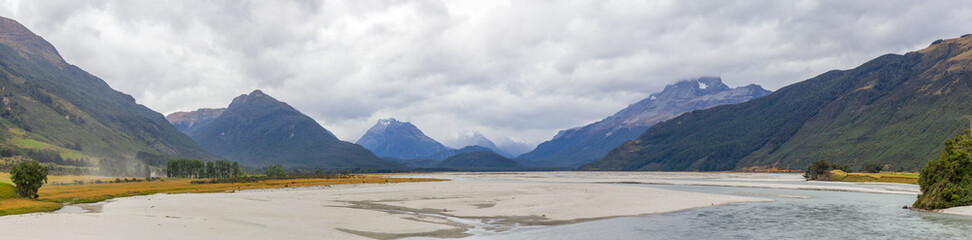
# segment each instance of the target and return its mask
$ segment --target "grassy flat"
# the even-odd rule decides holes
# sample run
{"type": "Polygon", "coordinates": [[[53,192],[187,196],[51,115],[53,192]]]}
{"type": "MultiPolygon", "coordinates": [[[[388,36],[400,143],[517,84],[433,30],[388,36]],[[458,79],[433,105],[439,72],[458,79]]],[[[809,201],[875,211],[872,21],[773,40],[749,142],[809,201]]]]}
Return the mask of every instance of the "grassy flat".
{"type": "Polygon", "coordinates": [[[0,199],[6,199],[13,198],[17,197],[16,188],[12,183],[6,184],[4,184],[0,183],[0,199]]]}
{"type": "Polygon", "coordinates": [[[48,212],[60,209],[63,205],[60,203],[55,202],[31,200],[22,198],[13,198],[9,199],[4,199],[0,200],[0,216],[41,212],[48,212]]]}
{"type": "MultiPolygon", "coordinates": [[[[117,177],[92,176],[86,175],[48,175],[48,184],[45,184],[45,186],[49,186],[63,184],[72,184],[76,181],[80,181],[88,183],[98,180],[105,181],[114,181],[117,177]]],[[[10,174],[3,171],[0,175],[0,183],[4,183],[13,184],[10,180],[10,174]]]]}
{"type": "MultiPolygon", "coordinates": [[[[46,185],[39,190],[40,199],[32,200],[17,198],[0,199],[0,216],[58,210],[63,204],[80,203],[92,203],[114,198],[161,193],[199,193],[222,192],[249,189],[259,189],[310,186],[320,186],[340,184],[385,183],[443,181],[439,179],[419,178],[389,178],[374,176],[353,176],[349,178],[336,178],[328,179],[322,178],[269,180],[247,183],[193,184],[189,182],[202,179],[166,179],[162,181],[117,183],[53,185],[46,185]]],[[[15,191],[15,188],[5,188],[3,183],[0,187],[0,196],[4,196],[5,191],[15,191]]]]}
{"type": "Polygon", "coordinates": [[[918,173],[896,173],[892,172],[872,173],[849,173],[839,170],[833,170],[831,173],[831,181],[856,182],[880,182],[897,183],[918,184],[918,173]]]}

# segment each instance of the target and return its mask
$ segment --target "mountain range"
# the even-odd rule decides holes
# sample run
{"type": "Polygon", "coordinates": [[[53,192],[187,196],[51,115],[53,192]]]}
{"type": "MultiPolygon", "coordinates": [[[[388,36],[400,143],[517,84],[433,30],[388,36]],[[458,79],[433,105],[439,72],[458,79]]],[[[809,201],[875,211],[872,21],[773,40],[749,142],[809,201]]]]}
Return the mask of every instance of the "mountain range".
{"type": "Polygon", "coordinates": [[[391,157],[401,159],[409,159],[422,158],[443,151],[452,150],[426,135],[414,125],[409,122],[403,122],[392,118],[380,120],[361,137],[356,143],[373,152],[378,156],[383,157],[391,157]]]}
{"type": "Polygon", "coordinates": [[[187,112],[177,112],[169,114],[165,118],[179,131],[185,133],[194,132],[195,130],[203,128],[223,113],[227,109],[223,108],[203,108],[195,111],[187,112]]]}
{"type": "MultiPolygon", "coordinates": [[[[359,168],[375,170],[405,169],[403,165],[379,158],[363,147],[340,140],[314,120],[285,103],[277,100],[259,90],[250,93],[234,98],[229,106],[213,119],[200,118],[204,124],[197,121],[194,127],[187,128],[189,136],[207,150],[241,164],[253,166],[265,166],[271,164],[282,164],[287,167],[334,169],[344,169],[359,168]]],[[[198,112],[170,114],[169,119],[174,120],[186,119],[185,116],[213,116],[212,110],[203,110],[198,112]]]]}
{"type": "Polygon", "coordinates": [[[428,167],[430,163],[435,163],[455,155],[475,151],[488,151],[507,156],[490,140],[478,132],[470,131],[461,135],[458,139],[454,139],[453,144],[460,144],[464,146],[457,149],[448,147],[428,136],[412,123],[400,121],[394,118],[380,120],[363,135],[356,143],[370,150],[380,157],[402,160],[408,160],[400,162],[410,165],[428,167]],[[417,165],[413,162],[423,162],[417,165]]]}
{"type": "Polygon", "coordinates": [[[942,142],[969,127],[969,116],[972,108],[972,35],[965,35],[960,38],[936,41],[927,48],[902,55],[890,54],[881,56],[850,70],[833,70],[807,80],[784,87],[770,95],[740,104],[726,105],[688,113],[658,124],[647,130],[635,140],[627,142],[595,162],[582,166],[582,170],[629,170],[706,171],[744,170],[758,168],[803,170],[810,162],[823,159],[857,168],[868,163],[877,163],[893,169],[918,170],[941,150],[942,142]]]}
{"type": "Polygon", "coordinates": [[[972,35],[936,41],[924,49],[904,54],[886,54],[850,70],[834,70],[785,87],[772,93],[755,84],[731,89],[715,76],[678,82],[602,120],[586,126],[564,130],[515,161],[496,153],[512,154],[475,131],[459,141],[473,146],[452,150],[427,136],[411,123],[389,119],[381,120],[358,141],[361,146],[340,140],[310,117],[258,90],[238,97],[226,108],[174,113],[166,117],[137,103],[132,96],[112,89],[105,81],[65,61],[52,45],[14,20],[0,17],[0,159],[47,151],[68,158],[115,162],[119,161],[160,166],[158,160],[185,158],[212,160],[224,158],[253,166],[282,163],[289,167],[339,169],[354,168],[400,170],[406,166],[382,157],[417,160],[408,165],[445,167],[493,165],[510,171],[514,167],[577,167],[582,170],[617,170],[712,171],[767,169],[790,170],[803,169],[812,161],[824,159],[854,167],[876,162],[894,169],[916,170],[940,151],[941,142],[968,127],[972,104],[972,35]]]}
{"type": "Polygon", "coordinates": [[[651,126],[691,111],[710,108],[719,105],[740,103],[770,94],[770,92],[757,85],[749,85],[730,89],[719,77],[703,77],[697,79],[681,81],[668,86],[663,90],[625,108],[611,116],[597,122],[581,127],[561,131],[552,139],[538,145],[534,150],[519,156],[529,160],[528,164],[544,167],[576,167],[594,161],[625,142],[635,139],[651,126]]]}
{"type": "Polygon", "coordinates": [[[487,148],[496,153],[504,156],[505,157],[515,157],[516,154],[507,152],[507,150],[503,149],[496,144],[481,133],[477,131],[467,131],[458,135],[458,137],[452,140],[452,144],[456,146],[479,146],[487,148]]]}
{"type": "Polygon", "coordinates": [[[137,103],[133,97],[113,89],[103,80],[65,61],[52,45],[14,20],[0,17],[0,116],[0,145],[6,157],[32,151],[53,151],[66,158],[94,160],[109,159],[113,162],[132,162],[140,156],[162,156],[166,158],[185,157],[212,160],[219,158],[208,153],[193,141],[167,122],[161,114],[137,103]]]}

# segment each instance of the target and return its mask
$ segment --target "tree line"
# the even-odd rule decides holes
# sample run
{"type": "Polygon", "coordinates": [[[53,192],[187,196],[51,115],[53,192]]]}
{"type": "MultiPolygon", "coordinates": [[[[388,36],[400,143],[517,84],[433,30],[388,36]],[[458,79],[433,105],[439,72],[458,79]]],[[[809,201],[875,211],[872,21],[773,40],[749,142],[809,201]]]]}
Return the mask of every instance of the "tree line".
{"type": "Polygon", "coordinates": [[[212,161],[205,162],[200,160],[192,159],[178,159],[168,161],[167,164],[166,173],[167,177],[184,178],[226,178],[239,177],[245,175],[245,173],[237,162],[232,162],[224,160],[212,161]]]}

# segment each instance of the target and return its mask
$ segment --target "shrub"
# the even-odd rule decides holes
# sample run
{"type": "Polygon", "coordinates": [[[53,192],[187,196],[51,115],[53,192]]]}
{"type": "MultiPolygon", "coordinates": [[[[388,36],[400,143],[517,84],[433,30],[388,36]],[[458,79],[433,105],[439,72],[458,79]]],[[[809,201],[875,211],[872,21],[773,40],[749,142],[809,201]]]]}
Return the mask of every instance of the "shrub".
{"type": "Polygon", "coordinates": [[[846,172],[852,172],[850,169],[850,167],[848,165],[842,164],[833,163],[832,165],[832,169],[835,170],[840,170],[846,172]]]}
{"type": "Polygon", "coordinates": [[[25,161],[14,166],[10,171],[12,181],[16,185],[18,194],[23,197],[32,198],[38,198],[37,192],[42,185],[47,182],[48,168],[41,166],[37,161],[25,161]]]}
{"type": "Polygon", "coordinates": [[[884,166],[876,163],[871,162],[866,164],[861,168],[860,172],[869,173],[877,173],[881,172],[884,168],[884,166]]]}
{"type": "Polygon", "coordinates": [[[832,169],[832,165],[826,160],[820,160],[813,162],[809,165],[807,170],[804,175],[805,179],[810,180],[825,180],[829,178],[829,173],[832,169]]]}
{"type": "Polygon", "coordinates": [[[972,205],[972,155],[970,151],[972,147],[972,139],[966,134],[958,134],[955,138],[944,141],[945,147],[938,160],[930,160],[920,172],[918,181],[921,192],[912,207],[923,209],[940,209],[952,207],[972,205]]]}

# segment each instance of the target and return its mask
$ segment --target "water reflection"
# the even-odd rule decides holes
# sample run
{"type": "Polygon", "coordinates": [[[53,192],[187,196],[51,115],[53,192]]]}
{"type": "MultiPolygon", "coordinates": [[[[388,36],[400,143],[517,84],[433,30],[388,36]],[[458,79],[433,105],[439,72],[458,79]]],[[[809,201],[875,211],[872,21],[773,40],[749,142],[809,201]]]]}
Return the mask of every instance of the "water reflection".
{"type": "Polygon", "coordinates": [[[914,202],[914,196],[906,195],[771,189],[759,189],[728,187],[682,186],[662,186],[652,185],[656,187],[677,190],[739,195],[758,196],[775,200],[774,202],[732,204],[724,206],[691,210],[652,216],[619,218],[552,227],[531,227],[518,229],[508,232],[477,236],[472,239],[904,239],[972,239],[972,218],[967,217],[910,211],[901,207],[914,202]]]}

